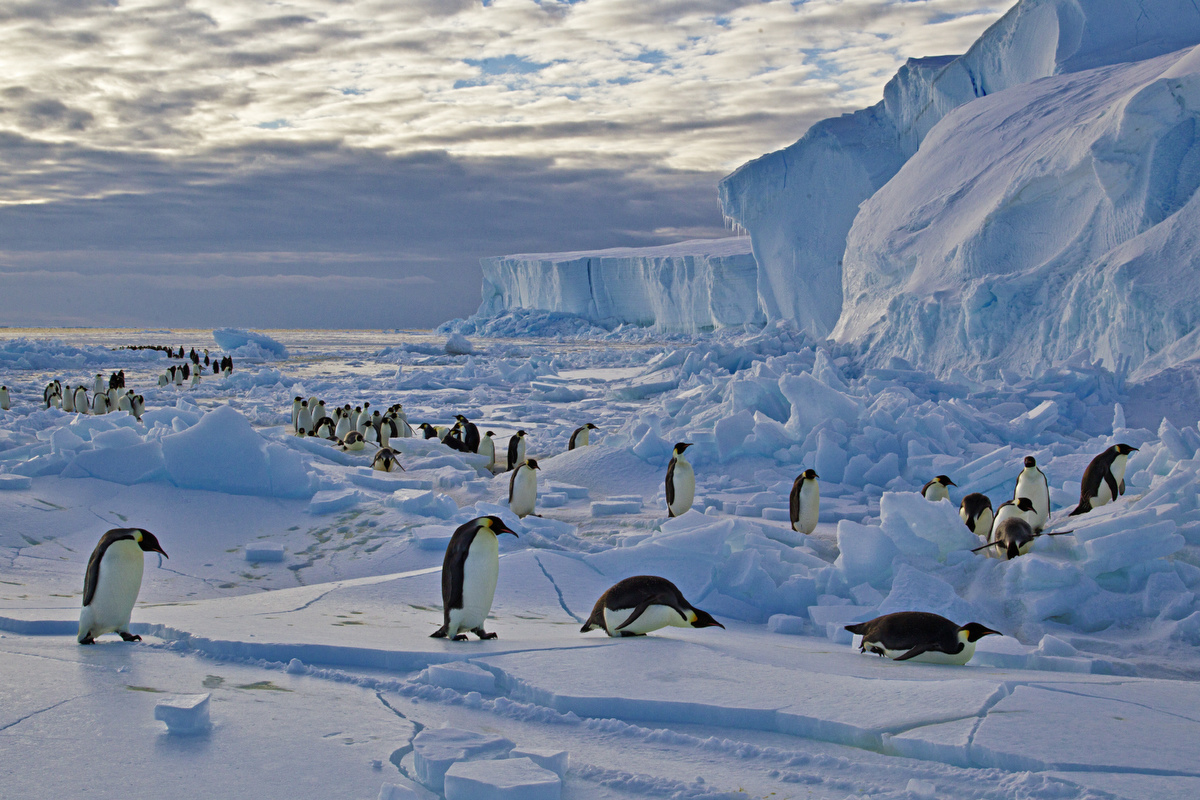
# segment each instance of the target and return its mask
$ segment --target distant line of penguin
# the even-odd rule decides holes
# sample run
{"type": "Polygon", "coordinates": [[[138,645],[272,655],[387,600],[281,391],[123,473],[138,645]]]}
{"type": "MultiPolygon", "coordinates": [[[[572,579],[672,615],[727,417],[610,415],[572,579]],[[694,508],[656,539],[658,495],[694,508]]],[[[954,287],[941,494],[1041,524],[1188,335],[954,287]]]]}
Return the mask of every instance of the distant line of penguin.
{"type": "MultiPolygon", "coordinates": [[[[81,384],[73,388],[56,379],[47,384],[43,392],[43,408],[60,408],[67,412],[94,415],[101,415],[120,410],[128,412],[140,421],[145,408],[145,398],[131,390],[119,391],[125,388],[125,376],[123,370],[111,374],[107,380],[98,372],[93,382],[93,395],[89,398],[87,389],[81,384]]],[[[1,387],[0,408],[9,409],[9,399],[7,387],[1,387]]]]}

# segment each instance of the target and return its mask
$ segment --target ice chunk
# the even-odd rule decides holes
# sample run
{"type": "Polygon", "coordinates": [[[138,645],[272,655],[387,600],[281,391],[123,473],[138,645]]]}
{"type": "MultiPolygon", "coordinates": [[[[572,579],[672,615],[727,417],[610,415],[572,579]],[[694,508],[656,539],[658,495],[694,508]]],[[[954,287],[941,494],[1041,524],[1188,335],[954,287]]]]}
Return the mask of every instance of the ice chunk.
{"type": "Polygon", "coordinates": [[[951,585],[938,577],[920,571],[906,564],[901,564],[896,572],[890,593],[878,609],[878,615],[902,611],[922,611],[938,614],[961,625],[971,621],[979,621],[977,613],[971,604],[959,597],[951,585]]]}
{"type": "Polygon", "coordinates": [[[884,583],[891,575],[892,562],[899,552],[892,540],[885,535],[880,528],[866,526],[846,520],[838,522],[837,539],[840,553],[834,565],[842,571],[848,584],[853,586],[866,583],[878,586],[884,583]]]}
{"type": "Polygon", "coordinates": [[[169,735],[186,736],[198,735],[207,732],[211,726],[209,710],[210,693],[194,695],[181,695],[165,698],[156,704],[154,713],[155,719],[166,723],[169,735]]]}
{"type": "MultiPolygon", "coordinates": [[[[414,764],[417,780],[426,787],[438,793],[444,793],[444,783],[447,772],[456,762],[475,760],[503,759],[516,746],[513,742],[500,736],[452,728],[425,728],[413,738],[414,764]]],[[[493,768],[496,762],[490,760],[486,768],[493,768]]]]}
{"type": "Polygon", "coordinates": [[[539,766],[556,774],[563,779],[569,767],[569,752],[564,750],[542,749],[537,748],[517,747],[510,754],[510,758],[528,758],[539,766]]]}
{"type": "Polygon", "coordinates": [[[554,481],[547,481],[546,485],[549,492],[559,492],[566,495],[567,498],[574,500],[587,498],[589,494],[589,490],[585,487],[554,481]]]}
{"type": "Polygon", "coordinates": [[[450,541],[454,528],[449,526],[439,525],[425,525],[412,530],[413,537],[420,549],[437,552],[444,552],[450,541]]]}
{"type": "Polygon", "coordinates": [[[367,497],[361,492],[354,489],[337,489],[317,492],[310,501],[308,509],[309,513],[315,515],[321,515],[339,512],[353,507],[367,497]]]}
{"type": "Polygon", "coordinates": [[[420,800],[419,796],[412,789],[394,784],[388,783],[382,785],[377,800],[420,800]]]}
{"type": "Polygon", "coordinates": [[[18,490],[27,489],[32,486],[32,479],[26,476],[7,474],[0,474],[0,490],[18,490]]]}
{"type": "Polygon", "coordinates": [[[255,543],[246,545],[244,555],[245,560],[249,562],[283,562],[285,554],[285,549],[282,545],[271,543],[255,543]]]}
{"type": "Polygon", "coordinates": [[[785,614],[774,614],[769,617],[767,623],[768,630],[778,634],[805,635],[809,629],[809,621],[802,617],[785,614]]]}
{"type": "Polygon", "coordinates": [[[794,438],[802,438],[819,425],[830,419],[840,419],[851,424],[857,422],[861,409],[859,401],[815,379],[811,374],[803,373],[799,375],[784,375],[779,378],[779,388],[792,407],[786,425],[787,430],[794,438]]]}
{"type": "Polygon", "coordinates": [[[599,517],[626,514],[636,514],[640,512],[642,507],[641,501],[625,500],[627,501],[595,501],[590,504],[590,512],[593,517],[599,517]]]}
{"type": "Polygon", "coordinates": [[[386,501],[388,505],[409,514],[446,519],[450,519],[458,510],[458,506],[450,496],[433,491],[425,491],[402,489],[394,492],[386,501]]]}
{"type": "Polygon", "coordinates": [[[460,333],[456,332],[449,336],[444,346],[445,352],[450,355],[469,355],[475,353],[475,349],[470,341],[460,333]]]}
{"type": "Polygon", "coordinates": [[[212,336],[218,347],[232,356],[262,360],[268,358],[287,359],[289,354],[286,347],[276,340],[262,333],[236,328],[220,328],[212,331],[212,336]]]}
{"type": "Polygon", "coordinates": [[[450,767],[445,776],[445,788],[446,800],[559,800],[561,793],[561,779],[557,774],[541,767],[528,758],[512,758],[488,763],[472,762],[459,762],[450,767]]]}
{"type": "Polygon", "coordinates": [[[465,692],[475,691],[482,693],[493,693],[496,688],[495,676],[487,670],[466,662],[456,661],[430,665],[425,671],[422,677],[428,684],[465,692]]]}

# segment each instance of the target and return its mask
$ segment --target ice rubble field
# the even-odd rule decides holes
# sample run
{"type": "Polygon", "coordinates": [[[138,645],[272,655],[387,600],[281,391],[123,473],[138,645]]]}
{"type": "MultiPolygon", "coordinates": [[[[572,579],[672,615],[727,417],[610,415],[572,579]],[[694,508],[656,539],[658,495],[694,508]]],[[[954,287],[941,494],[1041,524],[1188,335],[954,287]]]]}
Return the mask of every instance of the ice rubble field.
{"type": "MultiPolygon", "coordinates": [[[[15,399],[0,428],[0,763],[6,797],[87,797],[608,798],[1171,798],[1200,796],[1200,607],[1200,509],[1195,501],[1200,430],[1165,422],[1137,429],[1125,421],[1146,416],[1119,381],[1082,355],[1033,379],[975,380],[958,371],[937,380],[899,360],[872,370],[785,325],[685,339],[626,329],[570,335],[567,319],[530,314],[477,323],[492,332],[556,328],[555,338],[470,337],[471,355],[447,355],[445,333],[216,332],[217,340],[243,354],[230,378],[206,376],[197,388],[156,387],[162,354],[107,349],[118,344],[162,343],[217,347],[210,332],[59,331],[0,342],[0,370],[15,399]],[[369,455],[290,435],[290,404],[296,394],[382,407],[402,401],[412,422],[446,423],[462,412],[502,441],[522,427],[541,466],[538,518],[516,519],[505,510],[508,475],[488,476],[479,459],[421,439],[396,440],[407,472],[371,472],[369,455]],[[441,621],[439,566],[452,528],[482,513],[500,513],[521,537],[503,537],[492,641],[457,643],[427,638],[441,621]],[[74,644],[84,565],[101,532],[132,524],[154,531],[171,558],[150,557],[132,627],[144,643],[74,644]],[[957,500],[972,490],[1007,499],[1024,455],[1033,454],[1052,481],[1053,527],[1075,529],[1010,562],[984,557],[957,515],[957,500]],[[996,628],[966,668],[900,663],[857,654],[842,625],[896,610],[926,610],[996,628]],[[577,632],[597,596],[618,579],[643,572],[666,576],[729,629],[668,630],[630,641],[577,632]],[[120,367],[147,402],[142,425],[122,412],[95,418],[39,408],[42,388],[54,376],[72,385],[120,367]],[[1136,446],[1123,499],[1065,524],[1086,462],[1120,440],[1136,446]],[[668,522],[661,481],[673,442],[692,441],[699,490],[694,511],[668,522]],[[809,538],[789,531],[785,511],[792,478],[807,466],[821,474],[821,524],[809,538]],[[954,478],[953,504],[925,502],[918,488],[939,472],[954,478]],[[566,453],[569,432],[590,420],[601,428],[593,446],[566,453]]],[[[1170,398],[1186,414],[1194,397],[1170,398]]]]}

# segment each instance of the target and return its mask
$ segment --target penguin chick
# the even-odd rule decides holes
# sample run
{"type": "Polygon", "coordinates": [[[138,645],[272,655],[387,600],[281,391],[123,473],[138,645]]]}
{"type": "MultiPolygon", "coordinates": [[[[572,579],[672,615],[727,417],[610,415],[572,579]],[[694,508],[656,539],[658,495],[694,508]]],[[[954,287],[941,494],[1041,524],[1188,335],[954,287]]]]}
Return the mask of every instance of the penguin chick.
{"type": "Polygon", "coordinates": [[[1111,502],[1124,493],[1125,489],[1124,477],[1129,454],[1139,450],[1127,444],[1121,443],[1109,448],[1094,458],[1085,470],[1081,482],[1080,504],[1069,516],[1079,515],[1111,502]]]}
{"type": "Polygon", "coordinates": [[[680,442],[675,445],[665,478],[666,500],[670,517],[680,516],[692,507],[695,491],[695,477],[693,467],[684,456],[684,452],[692,443],[680,442]]]}
{"type": "Polygon", "coordinates": [[[933,501],[937,501],[949,499],[948,486],[957,486],[947,475],[939,475],[923,486],[921,493],[927,499],[933,501]]]}
{"type": "Polygon", "coordinates": [[[597,426],[590,422],[585,425],[574,430],[569,440],[568,451],[581,447],[589,445],[589,432],[592,430],[598,430],[597,426]]]}
{"type": "Polygon", "coordinates": [[[524,517],[534,513],[536,503],[537,487],[537,477],[536,472],[539,468],[536,459],[528,459],[512,472],[510,479],[509,504],[512,511],[520,517],[524,517]]]}
{"type": "Polygon", "coordinates": [[[96,636],[115,631],[126,641],[140,641],[142,637],[130,633],[128,629],[131,613],[139,592],[144,569],[144,552],[156,552],[168,557],[156,537],[144,529],[122,528],[107,531],[100,539],[89,560],[85,576],[83,600],[77,639],[80,644],[93,644],[96,636]]]}
{"type": "Polygon", "coordinates": [[[795,478],[789,497],[789,505],[791,526],[794,531],[811,534],[817,525],[819,514],[819,495],[818,474],[812,469],[808,469],[795,478]]]}
{"type": "Polygon", "coordinates": [[[430,638],[449,638],[454,641],[467,640],[467,635],[459,631],[470,631],[481,639],[496,639],[498,634],[486,632],[483,627],[491,608],[498,576],[498,534],[507,533],[517,536],[498,516],[487,516],[474,519],[458,527],[453,533],[444,557],[441,580],[444,617],[444,623],[430,638]]]}
{"type": "Polygon", "coordinates": [[[896,661],[914,660],[932,663],[963,665],[973,657],[977,641],[985,636],[1000,633],[975,622],[960,626],[941,616],[925,612],[895,612],[861,623],[845,626],[846,631],[862,636],[860,652],[871,652],[896,661]]]}
{"type": "Polygon", "coordinates": [[[692,606],[673,583],[663,577],[642,575],[624,579],[606,590],[597,601],[588,620],[580,629],[581,634],[601,628],[611,637],[644,635],[667,626],[700,628],[709,627],[725,628],[708,613],[692,606]]]}

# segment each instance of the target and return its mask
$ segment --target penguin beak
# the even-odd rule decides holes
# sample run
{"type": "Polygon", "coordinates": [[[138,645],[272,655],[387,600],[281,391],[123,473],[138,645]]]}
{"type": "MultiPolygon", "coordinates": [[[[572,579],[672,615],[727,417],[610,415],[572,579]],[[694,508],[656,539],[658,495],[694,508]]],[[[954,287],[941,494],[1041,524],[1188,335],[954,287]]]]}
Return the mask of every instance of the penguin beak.
{"type": "Polygon", "coordinates": [[[498,535],[502,533],[507,533],[511,534],[515,537],[519,538],[517,533],[502,522],[495,524],[492,527],[493,532],[498,535]]]}

